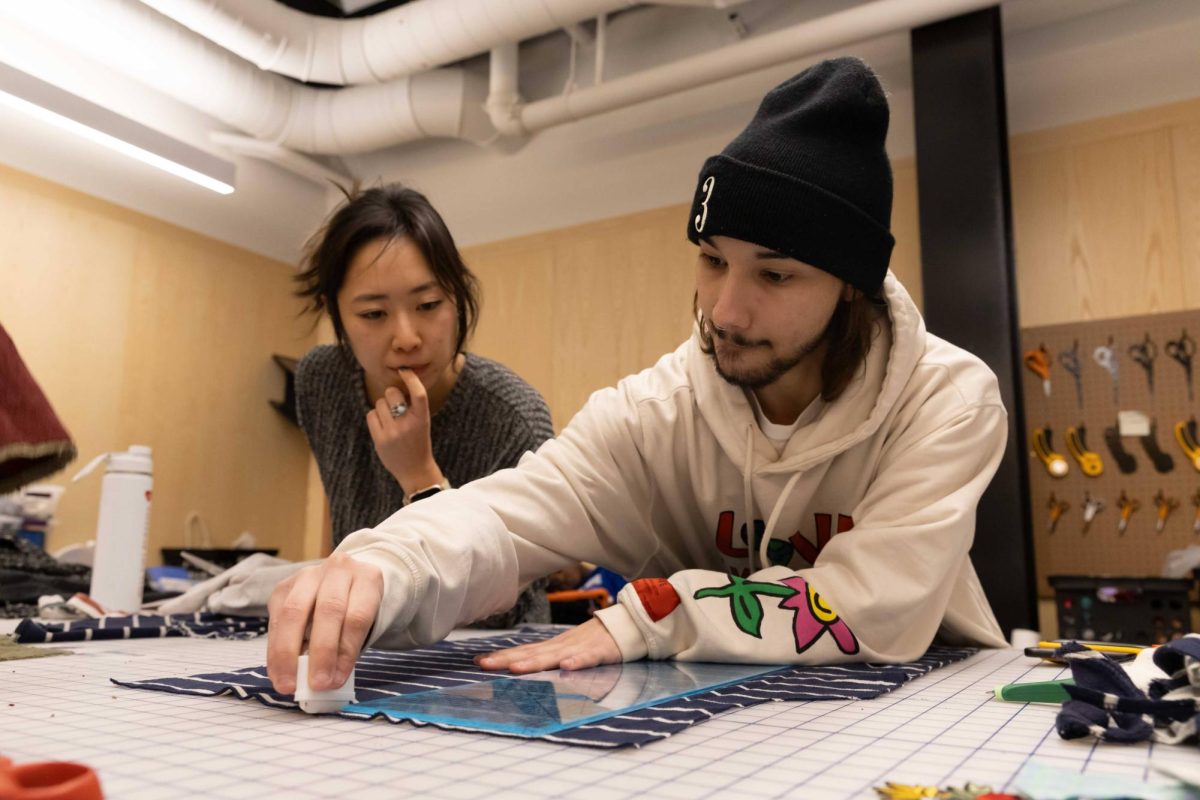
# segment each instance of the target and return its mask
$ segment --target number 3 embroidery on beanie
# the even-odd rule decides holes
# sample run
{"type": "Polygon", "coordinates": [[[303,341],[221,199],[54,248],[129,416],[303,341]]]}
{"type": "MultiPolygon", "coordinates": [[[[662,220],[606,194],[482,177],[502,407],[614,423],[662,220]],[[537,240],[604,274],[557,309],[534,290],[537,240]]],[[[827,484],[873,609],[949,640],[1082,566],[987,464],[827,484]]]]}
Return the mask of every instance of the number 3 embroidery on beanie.
{"type": "Polygon", "coordinates": [[[709,176],[702,185],[702,189],[705,193],[705,197],[701,204],[701,213],[697,215],[694,221],[695,228],[698,233],[702,232],[706,224],[708,209],[708,204],[711,199],[712,193],[715,186],[715,176],[709,176]]]}

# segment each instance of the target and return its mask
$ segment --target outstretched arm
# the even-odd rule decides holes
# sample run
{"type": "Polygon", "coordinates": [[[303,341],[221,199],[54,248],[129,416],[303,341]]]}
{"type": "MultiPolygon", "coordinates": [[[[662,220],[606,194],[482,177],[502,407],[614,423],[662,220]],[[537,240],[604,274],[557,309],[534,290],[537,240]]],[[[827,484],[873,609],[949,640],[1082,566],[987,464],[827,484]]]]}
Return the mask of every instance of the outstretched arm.
{"type": "MultiPolygon", "coordinates": [[[[480,666],[523,672],[615,662],[611,645],[618,644],[622,660],[643,658],[762,663],[831,663],[851,661],[906,661],[917,657],[929,646],[945,616],[961,572],[970,568],[968,554],[974,534],[975,509],[1003,454],[1007,423],[1002,407],[989,405],[973,408],[932,432],[911,431],[899,437],[882,461],[878,476],[854,514],[856,528],[833,538],[812,568],[794,571],[776,565],[744,578],[706,570],[686,570],[665,579],[637,579],[622,591],[618,605],[598,612],[599,619],[557,638],[480,658],[480,666]]],[[[986,612],[987,600],[979,597],[954,597],[957,604],[978,602],[986,612]]],[[[985,627],[976,632],[976,638],[986,642],[995,632],[985,627]]]]}
{"type": "Polygon", "coordinates": [[[280,692],[294,689],[294,666],[310,620],[309,654],[313,688],[338,685],[364,643],[400,649],[436,642],[457,626],[511,606],[522,586],[567,564],[582,560],[603,562],[635,574],[656,553],[648,520],[650,485],[641,456],[636,410],[620,388],[598,392],[558,439],[547,442],[537,453],[526,455],[518,466],[406,507],[374,528],[349,535],[328,562],[279,587],[272,599],[267,669],[280,692]],[[328,685],[319,676],[331,675],[328,685]]]}

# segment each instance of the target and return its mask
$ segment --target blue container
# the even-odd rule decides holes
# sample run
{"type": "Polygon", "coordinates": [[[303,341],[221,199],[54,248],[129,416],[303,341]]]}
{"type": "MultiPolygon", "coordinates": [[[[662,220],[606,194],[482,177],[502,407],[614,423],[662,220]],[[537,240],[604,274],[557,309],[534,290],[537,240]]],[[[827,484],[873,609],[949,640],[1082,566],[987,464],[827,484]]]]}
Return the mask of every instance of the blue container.
{"type": "Polygon", "coordinates": [[[30,542],[39,548],[44,550],[45,546],[45,530],[40,530],[22,529],[17,532],[17,536],[30,542]]]}

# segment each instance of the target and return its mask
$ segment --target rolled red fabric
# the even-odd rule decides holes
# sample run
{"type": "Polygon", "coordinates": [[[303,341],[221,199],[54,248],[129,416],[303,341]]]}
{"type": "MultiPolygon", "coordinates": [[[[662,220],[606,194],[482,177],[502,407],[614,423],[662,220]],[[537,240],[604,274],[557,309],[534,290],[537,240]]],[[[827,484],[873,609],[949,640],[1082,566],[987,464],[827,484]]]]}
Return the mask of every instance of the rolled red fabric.
{"type": "Polygon", "coordinates": [[[76,448],[46,397],[22,360],[11,338],[0,325],[0,493],[7,493],[61,470],[76,457],[76,448]]]}

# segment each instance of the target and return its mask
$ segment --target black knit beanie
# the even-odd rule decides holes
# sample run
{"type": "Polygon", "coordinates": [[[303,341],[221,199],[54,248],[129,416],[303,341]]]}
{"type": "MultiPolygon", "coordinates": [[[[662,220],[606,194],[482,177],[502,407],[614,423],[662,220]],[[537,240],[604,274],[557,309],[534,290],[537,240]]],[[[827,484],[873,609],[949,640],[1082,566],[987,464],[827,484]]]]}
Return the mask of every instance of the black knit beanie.
{"type": "Polygon", "coordinates": [[[820,62],[776,87],[765,96],[753,120],[719,155],[709,158],[702,168],[688,223],[688,239],[697,244],[702,237],[727,236],[759,245],[827,271],[871,295],[878,291],[886,273],[895,238],[889,232],[892,200],[892,172],[884,146],[890,115],[884,91],[871,69],[858,58],[841,58],[820,62]]]}

